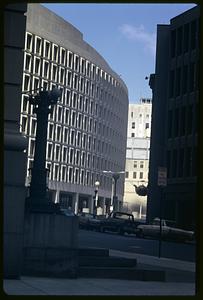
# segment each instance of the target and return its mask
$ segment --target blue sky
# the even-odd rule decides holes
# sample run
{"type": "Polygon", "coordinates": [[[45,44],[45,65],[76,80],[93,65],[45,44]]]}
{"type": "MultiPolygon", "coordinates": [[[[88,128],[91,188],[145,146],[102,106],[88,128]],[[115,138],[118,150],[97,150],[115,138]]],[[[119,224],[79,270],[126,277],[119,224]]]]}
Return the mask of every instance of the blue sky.
{"type": "Polygon", "coordinates": [[[196,4],[138,4],[134,3],[124,4],[120,3],[116,4],[111,4],[87,3],[83,4],[79,3],[57,3],[49,4],[47,3],[43,5],[70,23],[83,33],[83,38],[101,54],[110,66],[124,81],[128,87],[130,103],[137,103],[141,97],[151,97],[151,91],[145,78],[155,71],[155,62],[156,32],[157,24],[170,24],[170,19],[189,9],[196,4]]]}

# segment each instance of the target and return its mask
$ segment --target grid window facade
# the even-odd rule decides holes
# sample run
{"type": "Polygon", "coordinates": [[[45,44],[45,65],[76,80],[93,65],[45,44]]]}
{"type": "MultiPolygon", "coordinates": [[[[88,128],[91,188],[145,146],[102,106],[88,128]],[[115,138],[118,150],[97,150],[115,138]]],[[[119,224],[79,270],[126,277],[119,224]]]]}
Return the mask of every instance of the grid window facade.
{"type": "MultiPolygon", "coordinates": [[[[122,105],[118,108],[124,97],[127,102],[127,94],[125,95],[119,82],[110,74],[103,70],[94,63],[71,50],[64,47],[48,39],[43,38],[30,32],[26,32],[25,44],[23,83],[22,90],[26,92],[35,91],[42,89],[50,90],[56,87],[62,89],[62,98],[53,109],[48,118],[47,142],[46,157],[46,165],[50,168],[49,179],[55,181],[59,181],[85,185],[94,185],[95,172],[99,172],[100,169],[110,169],[119,170],[124,168],[119,164],[120,160],[119,154],[123,152],[123,161],[125,161],[124,152],[120,150],[125,147],[125,134],[124,129],[118,136],[116,124],[122,120],[122,105]]],[[[22,98],[20,128],[21,132],[27,135],[29,139],[29,157],[33,158],[35,147],[36,125],[36,116],[33,112],[33,108],[29,103],[27,94],[23,94],[22,98]]],[[[103,179],[101,175],[98,175],[98,179],[111,190],[111,180],[103,179]]],[[[118,187],[118,193],[122,190],[119,182],[118,187]]]]}

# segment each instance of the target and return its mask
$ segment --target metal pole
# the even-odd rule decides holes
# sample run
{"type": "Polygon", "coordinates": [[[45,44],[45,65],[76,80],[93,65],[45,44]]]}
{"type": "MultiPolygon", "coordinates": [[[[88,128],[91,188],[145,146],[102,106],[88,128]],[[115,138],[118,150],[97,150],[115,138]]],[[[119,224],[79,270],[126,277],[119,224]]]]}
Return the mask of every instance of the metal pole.
{"type": "Polygon", "coordinates": [[[162,241],[162,209],[163,193],[163,189],[164,188],[160,187],[161,191],[160,196],[160,224],[159,239],[159,251],[158,255],[159,259],[161,257],[162,241]]]}

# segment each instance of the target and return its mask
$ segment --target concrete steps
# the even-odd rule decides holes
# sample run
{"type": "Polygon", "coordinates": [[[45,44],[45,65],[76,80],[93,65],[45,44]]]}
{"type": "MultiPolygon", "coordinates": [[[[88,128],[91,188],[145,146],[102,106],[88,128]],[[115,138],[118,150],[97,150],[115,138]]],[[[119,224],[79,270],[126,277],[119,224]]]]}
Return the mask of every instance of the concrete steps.
{"type": "Polygon", "coordinates": [[[165,271],[161,270],[142,268],[137,268],[137,260],[134,258],[117,257],[109,256],[109,249],[89,248],[85,248],[83,249],[79,249],[78,254],[79,252],[78,261],[78,277],[93,278],[106,278],[123,279],[130,280],[153,281],[165,281],[165,271]]]}

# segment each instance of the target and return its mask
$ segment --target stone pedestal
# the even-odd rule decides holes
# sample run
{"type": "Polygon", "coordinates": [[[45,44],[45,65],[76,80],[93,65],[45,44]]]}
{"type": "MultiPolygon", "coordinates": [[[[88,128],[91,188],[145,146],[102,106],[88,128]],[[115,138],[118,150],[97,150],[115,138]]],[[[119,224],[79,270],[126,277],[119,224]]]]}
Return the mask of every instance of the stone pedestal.
{"type": "Polygon", "coordinates": [[[30,212],[25,214],[24,233],[24,247],[23,251],[24,255],[23,266],[23,275],[41,276],[60,277],[75,278],[77,277],[78,259],[77,251],[78,245],[78,217],[74,216],[67,216],[60,214],[35,212],[35,213],[30,212]]]}

